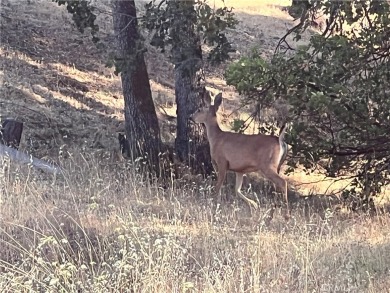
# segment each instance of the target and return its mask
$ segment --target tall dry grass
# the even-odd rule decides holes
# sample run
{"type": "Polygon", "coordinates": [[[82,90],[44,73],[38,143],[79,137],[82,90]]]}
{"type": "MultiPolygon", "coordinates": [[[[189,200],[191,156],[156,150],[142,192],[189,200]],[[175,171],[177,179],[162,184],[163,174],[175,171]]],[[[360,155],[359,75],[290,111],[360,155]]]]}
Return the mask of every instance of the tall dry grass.
{"type": "MultiPolygon", "coordinates": [[[[291,219],[287,224],[278,211],[269,225],[264,219],[270,204],[263,200],[260,211],[254,212],[239,200],[222,203],[212,201],[210,181],[197,178],[182,180],[173,180],[163,188],[158,181],[144,178],[134,167],[125,162],[115,164],[108,158],[97,159],[94,155],[72,155],[63,161],[64,174],[54,178],[33,170],[3,162],[0,182],[1,190],[0,235],[0,292],[7,292],[381,292],[390,292],[390,215],[341,214],[329,209],[321,214],[314,213],[308,214],[299,206],[293,209],[291,219]]],[[[232,189],[227,187],[225,191],[232,194],[232,189]]],[[[255,190],[260,197],[261,190],[255,190]]]]}

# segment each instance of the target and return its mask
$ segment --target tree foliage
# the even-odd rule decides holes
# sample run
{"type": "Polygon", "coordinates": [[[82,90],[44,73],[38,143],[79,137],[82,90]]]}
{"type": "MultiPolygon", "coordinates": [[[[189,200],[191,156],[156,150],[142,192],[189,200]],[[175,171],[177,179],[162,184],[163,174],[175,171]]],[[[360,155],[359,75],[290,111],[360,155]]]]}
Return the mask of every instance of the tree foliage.
{"type": "Polygon", "coordinates": [[[166,0],[155,0],[145,5],[146,11],[143,21],[144,27],[153,32],[153,36],[151,44],[159,48],[164,52],[168,46],[171,48],[178,45],[181,38],[180,31],[173,30],[175,19],[179,14],[183,14],[188,20],[192,22],[194,31],[200,36],[203,42],[212,47],[207,57],[209,61],[217,63],[223,62],[229,58],[229,53],[234,51],[226,35],[227,28],[234,28],[237,23],[231,8],[225,7],[214,9],[209,6],[205,0],[188,1],[166,0]],[[182,10],[182,2],[186,2],[188,9],[182,10]]]}
{"type": "Polygon", "coordinates": [[[59,5],[59,6],[64,5],[66,6],[68,13],[72,14],[72,18],[80,32],[84,33],[85,29],[89,28],[91,30],[91,34],[94,42],[98,42],[99,38],[96,36],[99,31],[99,26],[95,22],[97,16],[94,12],[93,6],[91,6],[89,1],[81,0],[77,1],[73,0],[51,0],[59,5]]]}
{"type": "Polygon", "coordinates": [[[366,202],[370,195],[378,194],[383,186],[390,183],[390,86],[390,14],[389,3],[385,1],[333,1],[317,0],[315,1],[302,1],[304,5],[300,7],[300,22],[281,39],[271,61],[263,60],[256,52],[231,65],[226,74],[228,84],[234,85],[249,101],[259,103],[264,107],[271,107],[278,98],[283,98],[290,107],[289,116],[291,123],[290,142],[295,159],[288,164],[294,169],[298,163],[306,168],[307,172],[320,168],[329,176],[349,175],[353,178],[351,188],[344,191],[344,195],[359,194],[366,202]],[[321,33],[312,35],[308,44],[293,50],[286,40],[286,35],[293,34],[298,40],[302,32],[310,26],[320,13],[327,17],[326,26],[321,33]]]}

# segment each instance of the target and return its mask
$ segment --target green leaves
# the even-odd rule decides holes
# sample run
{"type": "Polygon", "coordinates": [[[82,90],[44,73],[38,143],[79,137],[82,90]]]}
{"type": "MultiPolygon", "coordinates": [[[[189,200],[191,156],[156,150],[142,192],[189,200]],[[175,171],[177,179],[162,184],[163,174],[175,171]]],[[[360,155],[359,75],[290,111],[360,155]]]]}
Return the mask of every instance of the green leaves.
{"type": "Polygon", "coordinates": [[[235,132],[240,132],[240,133],[243,131],[241,130],[245,128],[245,121],[241,119],[234,119],[233,122],[230,123],[231,129],[235,132]]]}
{"type": "Polygon", "coordinates": [[[179,17],[185,22],[191,22],[192,26],[203,42],[212,47],[207,57],[211,63],[221,63],[229,58],[229,53],[233,52],[234,50],[225,33],[227,29],[234,28],[238,21],[234,18],[234,14],[231,9],[224,7],[216,9],[212,9],[205,0],[187,1],[164,0],[160,1],[153,1],[145,5],[146,11],[145,15],[142,19],[142,26],[153,33],[151,45],[158,47],[163,52],[169,47],[178,46],[181,39],[178,35],[184,32],[174,28],[175,24],[174,19],[179,17]]]}
{"type": "Polygon", "coordinates": [[[235,51],[228,40],[225,34],[225,30],[234,28],[238,23],[234,16],[231,9],[225,7],[214,10],[208,5],[206,1],[198,1],[198,5],[196,6],[197,16],[197,29],[198,33],[202,34],[203,41],[209,45],[214,47],[210,52],[208,56],[208,60],[216,64],[221,63],[229,58],[229,53],[233,52],[235,51]]]}
{"type": "Polygon", "coordinates": [[[255,90],[263,85],[269,78],[267,65],[265,61],[259,56],[258,57],[254,55],[250,57],[245,57],[236,62],[229,66],[229,68],[225,75],[226,80],[228,85],[234,85],[240,94],[246,93],[255,90]]]}
{"type": "Polygon", "coordinates": [[[260,55],[257,50],[254,50],[250,56],[240,58],[239,60],[229,65],[229,66],[225,74],[227,84],[235,87],[239,93],[246,96],[248,100],[257,100],[261,99],[261,105],[270,105],[275,100],[275,96],[269,94],[269,90],[272,85],[276,85],[277,80],[274,78],[275,74],[273,70],[273,65],[265,61],[260,55]]]}
{"type": "Polygon", "coordinates": [[[72,18],[80,32],[84,33],[85,29],[90,28],[91,30],[92,39],[95,43],[99,41],[97,34],[99,31],[99,26],[95,23],[96,19],[96,14],[93,13],[93,7],[91,6],[89,1],[83,0],[51,0],[56,3],[60,6],[65,4],[68,12],[72,14],[72,18]]]}

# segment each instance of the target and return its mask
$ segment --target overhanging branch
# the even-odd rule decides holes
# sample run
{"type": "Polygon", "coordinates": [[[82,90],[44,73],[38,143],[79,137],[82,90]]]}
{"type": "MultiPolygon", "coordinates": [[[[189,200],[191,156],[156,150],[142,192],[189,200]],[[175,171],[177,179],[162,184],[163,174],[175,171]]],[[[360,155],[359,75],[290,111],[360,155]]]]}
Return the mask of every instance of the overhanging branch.
{"type": "Polygon", "coordinates": [[[344,156],[361,155],[365,154],[382,153],[389,153],[389,157],[390,155],[390,148],[381,148],[375,149],[377,148],[371,148],[369,149],[354,150],[346,151],[327,151],[326,154],[340,156],[344,156]]]}

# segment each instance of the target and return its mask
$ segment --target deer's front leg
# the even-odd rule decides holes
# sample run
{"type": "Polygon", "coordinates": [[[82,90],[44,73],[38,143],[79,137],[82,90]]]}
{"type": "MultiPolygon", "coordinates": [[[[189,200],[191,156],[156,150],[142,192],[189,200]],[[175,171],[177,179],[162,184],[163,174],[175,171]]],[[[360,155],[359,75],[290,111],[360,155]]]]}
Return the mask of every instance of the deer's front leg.
{"type": "Polygon", "coordinates": [[[222,196],[221,189],[221,188],[226,176],[227,168],[226,164],[222,163],[218,164],[217,162],[217,168],[218,170],[216,188],[215,186],[217,197],[218,195],[221,201],[226,196],[222,196]]]}

